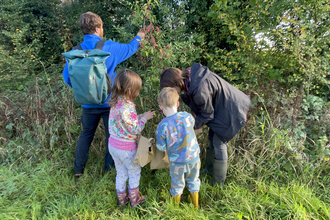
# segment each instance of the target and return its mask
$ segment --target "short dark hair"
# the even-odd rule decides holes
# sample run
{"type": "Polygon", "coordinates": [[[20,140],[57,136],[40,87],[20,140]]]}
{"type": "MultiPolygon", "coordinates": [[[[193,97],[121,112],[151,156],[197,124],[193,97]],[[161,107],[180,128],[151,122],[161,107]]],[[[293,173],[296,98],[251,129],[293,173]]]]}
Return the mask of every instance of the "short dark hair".
{"type": "Polygon", "coordinates": [[[79,23],[80,28],[84,35],[90,34],[94,34],[95,32],[96,27],[101,28],[103,24],[102,20],[99,15],[95,14],[91,12],[86,12],[80,16],[79,23]]]}
{"type": "Polygon", "coordinates": [[[161,89],[165,87],[179,87],[182,91],[186,90],[184,80],[188,80],[189,78],[189,71],[187,70],[183,70],[183,71],[177,68],[170,67],[170,68],[165,69],[160,75],[160,85],[161,89]]]}

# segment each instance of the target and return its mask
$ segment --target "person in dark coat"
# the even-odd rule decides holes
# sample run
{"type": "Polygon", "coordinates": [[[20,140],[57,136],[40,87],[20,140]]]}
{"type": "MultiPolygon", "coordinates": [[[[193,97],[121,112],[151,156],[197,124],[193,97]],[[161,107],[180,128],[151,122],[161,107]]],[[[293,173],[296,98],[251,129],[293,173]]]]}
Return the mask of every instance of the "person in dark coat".
{"type": "Polygon", "coordinates": [[[245,124],[249,108],[251,103],[249,97],[239,90],[211,71],[207,67],[195,62],[190,69],[182,70],[175,68],[168,68],[163,71],[160,76],[160,85],[161,89],[165,87],[171,87],[175,88],[181,96],[183,102],[189,106],[196,116],[194,129],[196,130],[207,124],[209,128],[209,137],[210,143],[206,155],[206,168],[202,171],[213,176],[210,185],[218,184],[223,186],[226,178],[228,163],[227,143],[232,139],[245,124]]]}

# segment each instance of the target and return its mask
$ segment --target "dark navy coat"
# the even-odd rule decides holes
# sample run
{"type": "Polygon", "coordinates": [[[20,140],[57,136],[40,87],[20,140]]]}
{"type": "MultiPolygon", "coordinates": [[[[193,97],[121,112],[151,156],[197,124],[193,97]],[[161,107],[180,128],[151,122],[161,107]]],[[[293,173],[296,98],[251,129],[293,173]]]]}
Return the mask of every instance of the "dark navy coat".
{"type": "Polygon", "coordinates": [[[250,107],[250,98],[241,91],[227,82],[204,66],[198,63],[194,63],[191,68],[190,80],[187,84],[188,90],[185,94],[181,95],[182,100],[189,106],[196,115],[195,124],[195,129],[199,129],[205,124],[216,133],[223,142],[227,142],[231,140],[245,124],[247,116],[247,113],[250,107]]]}

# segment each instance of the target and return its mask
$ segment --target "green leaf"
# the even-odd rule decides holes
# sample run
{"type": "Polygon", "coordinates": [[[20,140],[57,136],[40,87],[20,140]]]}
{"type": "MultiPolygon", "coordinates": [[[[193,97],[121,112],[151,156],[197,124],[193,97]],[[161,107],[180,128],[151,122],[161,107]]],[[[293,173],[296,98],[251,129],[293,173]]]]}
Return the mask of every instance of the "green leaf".
{"type": "Polygon", "coordinates": [[[330,155],[330,149],[325,149],[323,153],[325,153],[323,154],[329,157],[330,155]]]}
{"type": "Polygon", "coordinates": [[[22,90],[24,89],[24,86],[22,85],[20,85],[17,89],[21,91],[22,90]]]}
{"type": "Polygon", "coordinates": [[[12,129],[14,125],[15,124],[11,123],[7,125],[6,128],[6,129],[11,130],[12,130],[12,129]]]}

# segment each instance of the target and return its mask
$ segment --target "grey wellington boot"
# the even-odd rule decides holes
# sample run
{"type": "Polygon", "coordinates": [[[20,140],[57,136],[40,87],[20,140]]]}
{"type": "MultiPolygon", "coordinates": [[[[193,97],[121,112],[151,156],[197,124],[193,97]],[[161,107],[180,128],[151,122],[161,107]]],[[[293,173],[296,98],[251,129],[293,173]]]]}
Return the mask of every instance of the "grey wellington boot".
{"type": "Polygon", "coordinates": [[[213,150],[209,150],[211,149],[207,148],[206,155],[206,161],[205,166],[201,171],[200,169],[200,174],[207,174],[212,176],[213,174],[213,162],[215,154],[215,151],[213,150]]]}
{"type": "Polygon", "coordinates": [[[212,186],[216,186],[214,185],[218,184],[224,188],[224,183],[226,179],[226,177],[228,166],[228,160],[218,160],[214,159],[213,162],[213,177],[210,183],[208,183],[212,186]]]}

